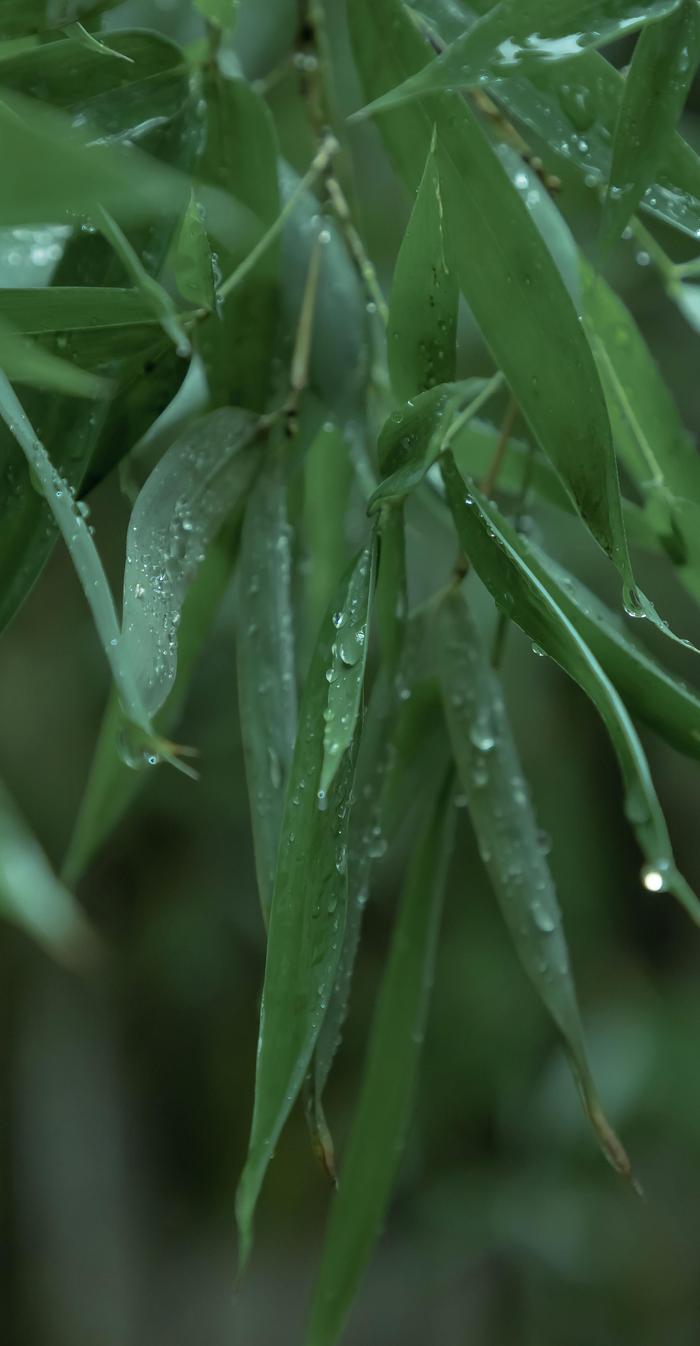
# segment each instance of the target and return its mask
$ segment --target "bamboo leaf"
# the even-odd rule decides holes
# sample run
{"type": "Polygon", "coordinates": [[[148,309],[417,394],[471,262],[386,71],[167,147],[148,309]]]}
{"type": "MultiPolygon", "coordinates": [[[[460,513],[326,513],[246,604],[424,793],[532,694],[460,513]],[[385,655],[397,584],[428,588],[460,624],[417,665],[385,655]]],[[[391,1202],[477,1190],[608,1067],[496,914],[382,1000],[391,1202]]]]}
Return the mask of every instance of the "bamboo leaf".
{"type": "Polygon", "coordinates": [[[647,761],[622,700],[587,645],[528,565],[520,541],[493,506],[472,487],[466,488],[449,454],[442,467],[449,502],[462,547],[499,606],[513,620],[580,685],[593,702],[602,719],[619,762],[625,789],[625,810],[647,862],[642,872],[642,882],[651,891],[669,890],[677,897],[696,923],[700,924],[700,903],[676,867],[663,813],[653,788],[647,761]]]}
{"type": "Polygon", "coordinates": [[[700,696],[675,678],[630,635],[619,618],[582,583],[526,539],[521,539],[521,549],[531,571],[548,591],[598,661],[632,713],[651,727],[686,755],[700,758],[700,696]]]}
{"type": "Polygon", "coordinates": [[[501,686],[462,593],[453,589],[445,598],[439,610],[440,669],[446,717],[461,785],[465,793],[480,852],[519,958],[531,982],[561,1034],[590,1121],[605,1156],[618,1172],[630,1177],[629,1160],[617,1136],[605,1118],[588,1063],[581,1020],[557,896],[503,702],[501,686]]]}
{"type": "Polygon", "coordinates": [[[435,92],[484,85],[510,72],[528,68],[537,63],[563,61],[579,55],[588,48],[608,43],[676,10],[680,0],[657,0],[645,3],[635,0],[503,0],[459,37],[426,69],[406,78],[384,95],[374,99],[362,111],[363,118],[435,92]]]}
{"type": "Polygon", "coordinates": [[[56,878],[40,845],[16,807],[4,784],[0,782],[0,915],[11,921],[40,943],[53,957],[73,968],[83,967],[93,963],[100,949],[97,937],[73,895],[56,878]]]}
{"type": "Polygon", "coordinates": [[[203,212],[192,190],[181,222],[175,247],[174,268],[178,288],[185,299],[196,306],[210,309],[214,307],[215,297],[212,253],[207,234],[203,212]]]}
{"type": "MultiPolygon", "coordinates": [[[[482,332],[530,427],[555,467],[592,534],[615,563],[629,589],[633,583],[622,518],[618,479],[607,412],[598,373],[575,307],[555,263],[524,202],[467,105],[454,95],[444,94],[432,101],[430,112],[417,101],[382,119],[380,129],[407,182],[414,184],[435,123],[447,235],[460,286],[482,332]],[[543,345],[549,354],[546,362],[539,358],[543,345]]],[[[426,64],[426,49],[398,0],[359,0],[350,11],[356,58],[366,93],[375,95],[426,64]]]]}
{"type": "Polygon", "coordinates": [[[646,191],[655,180],[680,116],[700,58],[700,13],[694,0],[682,0],[679,5],[645,28],[639,37],[625,82],[612,151],[612,161],[601,221],[601,239],[607,245],[620,236],[646,191]]]}
{"type": "Polygon", "coordinates": [[[60,29],[77,20],[94,16],[115,6],[118,0],[59,0],[58,4],[50,0],[0,0],[0,40],[41,33],[54,29],[60,29]]]}
{"type": "Polygon", "coordinates": [[[409,222],[398,255],[394,271],[388,329],[388,360],[393,392],[402,403],[437,384],[449,383],[455,379],[458,289],[446,255],[439,170],[433,141],[430,149],[409,222]]]}
{"type": "Polygon", "coordinates": [[[266,926],[269,918],[286,788],[296,736],[297,712],[294,629],[291,590],[291,547],[287,508],[287,486],[283,454],[284,444],[273,440],[248,502],[243,524],[239,573],[237,655],[239,708],[260,900],[266,926]]]}
{"type": "Polygon", "coordinates": [[[324,714],[323,759],[320,780],[319,797],[325,799],[345,754],[353,742],[359,715],[367,654],[370,613],[374,572],[375,545],[374,541],[361,552],[350,574],[342,603],[332,615],[336,636],[331,647],[331,658],[327,673],[329,685],[327,703],[324,714]]]}
{"type": "Polygon", "coordinates": [[[409,1123],[428,1008],[440,923],[443,893],[453,834],[453,820],[448,788],[443,788],[411,856],[388,961],[375,1010],[363,1079],[342,1170],[339,1190],[334,1198],[312,1303],[306,1346],[331,1346],[338,1338],[385,1215],[402,1145],[409,1123]]]}
{"type": "Polygon", "coordinates": [[[391,414],[379,433],[378,450],[380,468],[385,478],[373,493],[368,504],[368,512],[373,513],[383,506],[399,503],[420,484],[443,448],[446,435],[454,432],[454,421],[458,414],[460,426],[467,424],[497,389],[500,379],[491,380],[471,379],[458,383],[437,385],[408,401],[405,406],[391,414]]]}
{"type": "Polygon", "coordinates": [[[0,320],[0,366],[8,378],[13,381],[73,396],[88,398],[105,397],[109,391],[109,384],[104,380],[51,353],[19,333],[9,324],[0,320]]]}
{"type": "Polygon", "coordinates": [[[347,892],[345,861],[354,766],[354,746],[343,758],[327,794],[320,787],[324,750],[324,713],[328,699],[327,671],[337,634],[332,615],[346,607],[349,586],[356,567],[351,566],[323,623],[306,681],[284,809],[270,917],[258,1047],[254,1109],[247,1159],[238,1190],[236,1204],[239,1231],[241,1267],[247,1260],[251,1249],[254,1211],[266,1171],[286,1119],[303,1084],[335,981],[345,923],[347,892]]]}
{"type": "MultiPolygon", "coordinates": [[[[82,877],[98,850],[110,836],[150,777],[150,770],[156,760],[152,744],[136,743],[115,691],[109,696],[98,734],[88,776],[78,814],[62,866],[62,879],[70,886],[75,885],[82,877]]],[[[184,603],[178,635],[177,671],[173,688],[154,721],[159,739],[167,743],[177,725],[192,675],[230,579],[239,544],[240,522],[236,511],[209,549],[184,603]]]]}
{"type": "Polygon", "coordinates": [[[121,651],[131,667],[139,696],[151,717],[161,708],[173,684],[177,665],[177,634],[183,601],[211,540],[251,482],[260,456],[255,440],[259,432],[259,419],[243,409],[225,408],[211,413],[177,439],[149,476],[136,501],[129,523],[124,583],[121,651]]]}
{"type": "Polygon", "coordinates": [[[131,326],[158,323],[152,304],[137,290],[87,285],[83,286],[54,286],[39,289],[21,288],[0,290],[0,317],[22,333],[35,335],[131,326]]]}

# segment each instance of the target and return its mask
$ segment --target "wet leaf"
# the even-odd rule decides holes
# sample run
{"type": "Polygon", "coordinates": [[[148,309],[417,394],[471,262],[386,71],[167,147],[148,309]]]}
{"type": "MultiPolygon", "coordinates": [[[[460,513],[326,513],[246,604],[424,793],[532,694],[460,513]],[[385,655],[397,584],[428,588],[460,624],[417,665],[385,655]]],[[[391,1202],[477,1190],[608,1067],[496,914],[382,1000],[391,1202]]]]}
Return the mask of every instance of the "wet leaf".
{"type": "Polygon", "coordinates": [[[41,345],[28,339],[5,321],[0,321],[0,366],[8,378],[14,382],[79,397],[94,398],[105,397],[109,392],[109,385],[106,381],[43,349],[41,345]]]}
{"type": "Polygon", "coordinates": [[[226,408],[211,413],[181,435],[167,451],[141,489],[129,522],[124,584],[121,650],[131,669],[140,696],[151,717],[161,708],[174,682],[177,664],[177,634],[184,598],[213,537],[248,486],[259,463],[258,418],[243,409],[226,408]]]}
{"type": "Polygon", "coordinates": [[[410,1117],[427,1015],[441,915],[442,899],[452,840],[454,811],[449,806],[449,791],[444,787],[411,855],[388,960],[375,1011],[368,1048],[365,1070],[342,1168],[339,1189],[333,1201],[312,1303],[306,1346],[331,1346],[338,1338],[374,1244],[380,1232],[410,1117]]]}
{"type": "Polygon", "coordinates": [[[260,901],[266,925],[269,917],[286,788],[296,736],[297,708],[294,631],[291,586],[291,532],[287,515],[287,485],[284,458],[284,438],[272,440],[246,508],[242,533],[238,591],[237,655],[239,709],[260,901]]]}
{"type": "MultiPolygon", "coordinates": [[[[428,151],[434,123],[437,129],[438,156],[448,243],[461,289],[490,348],[536,438],[555,467],[591,532],[619,569],[626,585],[632,584],[609,421],[598,373],[575,307],[555,263],[527,207],[465,101],[447,93],[433,100],[430,111],[417,101],[381,119],[379,127],[405,179],[413,186],[422,169],[421,156],[428,151]],[[544,346],[549,355],[546,361],[539,356],[544,346]]],[[[366,92],[372,97],[426,64],[426,48],[397,0],[358,0],[350,11],[356,58],[366,92]]]]}
{"type": "Polygon", "coordinates": [[[482,859],[519,958],[534,987],[561,1034],[589,1118],[604,1155],[618,1172],[631,1176],[627,1154],[604,1116],[588,1062],[581,1020],[557,896],[504,705],[500,681],[490,664],[489,655],[462,594],[454,588],[445,598],[439,610],[440,669],[446,717],[457,768],[482,859]]]}
{"type": "Polygon", "coordinates": [[[442,468],[449,501],[461,545],[483,582],[506,615],[522,627],[538,647],[550,655],[584,690],[598,710],[618,759],[625,787],[625,810],[647,862],[642,875],[644,885],[652,891],[668,890],[678,898],[696,923],[700,924],[700,903],[676,867],[665,820],[652,783],[646,758],[621,698],[581,636],[528,565],[520,541],[496,509],[472,487],[467,488],[448,454],[442,468]]]}
{"type": "Polygon", "coordinates": [[[204,214],[196,199],[192,190],[180,227],[175,247],[174,270],[179,291],[186,300],[198,307],[213,308],[215,295],[212,252],[207,235],[204,214]]]}
{"type": "Polygon", "coordinates": [[[363,117],[434,92],[484,85],[515,70],[526,69],[535,64],[562,61],[579,55],[589,47],[605,44],[638,29],[648,22],[672,13],[678,6],[680,0],[657,0],[645,3],[638,0],[556,0],[502,0],[459,37],[427,68],[409,77],[362,110],[363,117]]]}
{"type": "Polygon", "coordinates": [[[0,0],[0,40],[42,33],[50,30],[63,28],[77,20],[94,16],[113,7],[118,0],[58,0],[58,4],[51,0],[0,0]]]}
{"type": "Polygon", "coordinates": [[[44,288],[0,289],[0,316],[20,332],[35,335],[85,330],[92,331],[97,328],[128,327],[133,325],[157,324],[158,320],[150,303],[136,289],[82,286],[55,286],[44,288]]]}
{"type": "Polygon", "coordinates": [[[646,191],[654,181],[667,153],[668,146],[682,112],[700,57],[700,14],[695,0],[682,0],[679,4],[659,20],[648,25],[639,37],[625,82],[612,150],[612,161],[601,221],[601,239],[607,245],[620,236],[646,191]]]}
{"type": "Polygon", "coordinates": [[[254,1212],[262,1182],[280,1134],[306,1075],[336,976],[345,922],[347,891],[345,860],[354,766],[354,745],[344,756],[327,793],[321,791],[321,775],[324,753],[324,713],[328,698],[327,671],[337,634],[332,613],[343,610],[354,565],[343,582],[319,634],[301,703],[297,735],[284,808],[270,918],[257,1059],[255,1099],[248,1155],[236,1197],[241,1266],[246,1262],[251,1249],[254,1212]]]}
{"type": "Polygon", "coordinates": [[[394,268],[388,330],[388,361],[393,390],[398,400],[403,402],[436,385],[452,382],[455,378],[458,289],[446,255],[439,171],[434,147],[432,143],[410,218],[394,268]]]}

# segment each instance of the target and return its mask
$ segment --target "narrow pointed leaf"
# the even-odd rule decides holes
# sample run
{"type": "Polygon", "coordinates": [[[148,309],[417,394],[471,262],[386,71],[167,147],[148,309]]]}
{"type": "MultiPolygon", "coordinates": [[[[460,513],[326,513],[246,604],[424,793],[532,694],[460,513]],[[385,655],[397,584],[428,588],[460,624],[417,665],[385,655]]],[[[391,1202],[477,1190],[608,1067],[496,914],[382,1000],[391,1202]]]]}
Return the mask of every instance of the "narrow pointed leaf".
{"type": "Polygon", "coordinates": [[[433,143],[430,149],[416,198],[394,269],[388,329],[388,359],[392,388],[398,400],[405,401],[437,384],[449,383],[455,379],[458,288],[446,255],[439,170],[433,143]]]}
{"type": "Polygon", "coordinates": [[[472,487],[467,488],[448,454],[442,469],[450,505],[461,545],[473,566],[501,609],[514,621],[579,684],[593,702],[602,719],[619,762],[625,789],[625,810],[647,862],[642,874],[643,883],[652,891],[669,890],[678,898],[696,923],[700,924],[700,903],[676,867],[665,820],[652,783],[646,758],[626,709],[617,691],[578,632],[528,565],[520,540],[494,507],[472,487]]]}
{"type": "Polygon", "coordinates": [[[46,350],[36,342],[29,340],[4,321],[0,321],[0,366],[10,381],[72,396],[91,398],[105,397],[109,391],[109,383],[97,376],[46,350]]]}
{"type": "Polygon", "coordinates": [[[51,0],[0,0],[0,40],[32,35],[55,29],[60,29],[80,19],[91,17],[113,7],[119,0],[58,0],[58,4],[51,0]]]}
{"type": "Polygon", "coordinates": [[[157,324],[158,320],[150,304],[138,290],[85,285],[87,286],[56,286],[38,289],[0,289],[0,317],[22,333],[36,335],[103,328],[128,327],[133,325],[157,324]]]}
{"type": "Polygon", "coordinates": [[[40,845],[16,807],[4,784],[0,783],[0,916],[11,921],[40,943],[54,957],[72,967],[88,966],[95,958],[99,949],[97,937],[74,897],[55,876],[40,845]]]}
{"type": "Polygon", "coordinates": [[[543,585],[582,638],[622,697],[630,711],[688,756],[700,758],[700,696],[672,675],[631,636],[621,619],[584,585],[526,539],[520,539],[522,552],[531,571],[543,585]]]}
{"type": "Polygon", "coordinates": [[[331,648],[331,658],[327,672],[329,686],[326,709],[324,715],[323,758],[320,781],[320,794],[325,798],[345,754],[353,743],[360,710],[368,643],[370,611],[374,573],[375,544],[374,537],[372,543],[361,552],[351,572],[342,603],[332,616],[336,635],[331,648]]]}
{"type": "Polygon", "coordinates": [[[254,1211],[262,1183],[280,1134],[305,1078],[336,976],[345,921],[347,893],[345,860],[354,766],[354,747],[344,755],[329,791],[324,796],[320,784],[323,759],[324,715],[328,698],[327,670],[337,635],[332,613],[343,610],[354,565],[344,579],[322,626],[309,671],[299,713],[299,723],[284,809],[268,934],[266,967],[261,1007],[254,1108],[248,1154],[236,1197],[241,1266],[247,1261],[251,1249],[254,1211]]]}
{"type": "Polygon", "coordinates": [[[140,491],[129,522],[124,580],[122,653],[130,664],[140,697],[151,716],[160,709],[174,682],[177,664],[177,633],[183,601],[210,542],[233,507],[248,488],[259,461],[258,418],[242,409],[227,408],[211,413],[183,434],[167,451],[140,491]]]}
{"type": "Polygon", "coordinates": [[[381,430],[378,443],[379,466],[384,478],[371,497],[367,512],[374,513],[382,506],[399,503],[420,484],[442,450],[445,437],[458,413],[463,424],[475,415],[496,389],[484,380],[470,379],[460,383],[438,385],[409,400],[405,406],[392,413],[381,430]]]}
{"type": "MultiPolygon", "coordinates": [[[[435,124],[447,235],[460,286],[490,348],[536,438],[555,467],[588,527],[618,568],[627,586],[632,584],[609,421],[599,376],[575,307],[556,264],[522,198],[469,107],[458,96],[446,94],[433,99],[429,110],[417,101],[381,119],[380,129],[409,186],[416,182],[435,124]]],[[[427,50],[398,0],[356,0],[350,13],[357,64],[367,93],[373,96],[426,64],[427,50]]]]}
{"type": "Polygon", "coordinates": [[[287,508],[287,484],[283,456],[284,444],[273,440],[266,452],[265,462],[247,503],[242,532],[238,590],[237,665],[240,718],[260,902],[266,925],[269,919],[284,800],[296,735],[297,709],[294,632],[291,587],[291,547],[287,508]]]}
{"type": "Polygon", "coordinates": [[[458,772],[483,861],[521,963],[560,1032],[590,1120],[604,1154],[619,1173],[630,1176],[630,1165],[623,1147],[604,1116],[587,1059],[583,1030],[558,901],[503,701],[500,680],[491,668],[489,655],[462,594],[454,589],[442,602],[438,617],[440,670],[446,717],[458,772]]]}
{"type": "Polygon", "coordinates": [[[681,0],[680,4],[657,22],[650,23],[640,35],[627,76],[613,143],[612,162],[601,222],[601,239],[608,244],[620,236],[648,187],[654,182],[681,114],[700,56],[700,11],[695,0],[681,0]]]}
{"type": "Polygon", "coordinates": [[[181,222],[175,247],[174,264],[175,275],[179,291],[187,301],[199,307],[214,308],[214,279],[212,253],[207,234],[203,211],[192,190],[181,222]]]}
{"type": "MultiPolygon", "coordinates": [[[[113,832],[149,778],[156,759],[152,745],[138,745],[128,724],[116,693],[111,692],[104,712],[81,804],[62,866],[62,879],[69,885],[75,885],[84,874],[95,854],[113,832]]],[[[178,635],[178,661],[174,686],[154,722],[159,738],[167,742],[175,731],[193,672],[230,579],[238,548],[240,525],[235,513],[231,522],[226,524],[210,548],[185,600],[178,635]]]]}
{"type": "Polygon", "coordinates": [[[332,1346],[337,1341],[384,1219],[403,1143],[409,1124],[428,1009],[440,923],[443,893],[453,834],[453,817],[448,790],[443,787],[409,861],[403,894],[373,1021],[363,1080],[341,1173],[339,1189],[333,1201],[312,1306],[306,1346],[332,1346]]]}
{"type": "Polygon", "coordinates": [[[453,42],[428,68],[405,79],[396,87],[371,103],[363,111],[363,116],[395,107],[405,102],[431,93],[486,84],[514,70],[526,69],[536,63],[558,61],[577,56],[589,47],[602,45],[642,27],[647,22],[673,12],[680,5],[678,0],[560,0],[503,0],[453,42]]]}

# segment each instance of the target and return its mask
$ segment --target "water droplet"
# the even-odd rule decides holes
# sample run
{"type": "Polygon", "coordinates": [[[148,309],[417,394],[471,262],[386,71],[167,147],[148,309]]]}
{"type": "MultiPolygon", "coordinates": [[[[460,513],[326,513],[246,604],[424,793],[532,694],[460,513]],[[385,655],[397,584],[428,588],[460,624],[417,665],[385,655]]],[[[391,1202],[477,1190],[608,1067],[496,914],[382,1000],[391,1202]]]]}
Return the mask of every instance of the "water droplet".
{"type": "Polygon", "coordinates": [[[644,865],[641,871],[641,880],[645,889],[650,892],[661,892],[667,888],[672,866],[668,860],[661,860],[644,865]]]}

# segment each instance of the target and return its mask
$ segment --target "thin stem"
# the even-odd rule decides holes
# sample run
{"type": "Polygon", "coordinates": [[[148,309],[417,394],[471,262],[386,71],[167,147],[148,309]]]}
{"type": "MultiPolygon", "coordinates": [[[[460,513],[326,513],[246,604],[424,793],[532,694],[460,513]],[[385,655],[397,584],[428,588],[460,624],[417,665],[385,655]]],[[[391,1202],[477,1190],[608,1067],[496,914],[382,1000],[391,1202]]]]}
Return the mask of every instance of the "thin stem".
{"type": "Polygon", "coordinates": [[[352,220],[350,209],[344,193],[336,177],[329,173],[325,179],[331,205],[337,218],[360,276],[368,294],[370,300],[385,327],[388,323],[389,311],[374,266],[366,251],[364,244],[352,220]]]}
{"type": "Polygon", "coordinates": [[[502,464],[504,459],[513,425],[518,412],[518,405],[511,393],[508,406],[501,425],[500,432],[493,458],[483,480],[481,488],[484,495],[489,496],[493,493],[502,464]]]}
{"type": "Polygon", "coordinates": [[[309,168],[291,194],[274,222],[250,252],[218,288],[217,295],[219,302],[224,302],[229,296],[242,282],[280,234],[286,222],[296,208],[304,194],[323,176],[339,147],[336,138],[329,135],[323,141],[309,168]]]}
{"type": "Polygon", "coordinates": [[[477,396],[463,408],[450,424],[445,434],[441,447],[441,452],[447,451],[456,437],[464,427],[477,413],[482,407],[502,385],[504,381],[504,377],[501,371],[497,371],[491,378],[477,396]]]}

